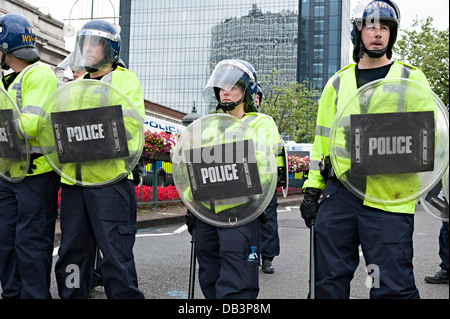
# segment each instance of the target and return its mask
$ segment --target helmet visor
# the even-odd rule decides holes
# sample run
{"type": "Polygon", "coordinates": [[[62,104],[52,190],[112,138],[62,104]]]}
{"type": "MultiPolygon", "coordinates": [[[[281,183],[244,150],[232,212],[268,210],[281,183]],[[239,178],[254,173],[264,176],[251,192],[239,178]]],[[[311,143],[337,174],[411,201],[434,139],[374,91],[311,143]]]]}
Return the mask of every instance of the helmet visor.
{"type": "Polygon", "coordinates": [[[243,64],[238,61],[234,60],[225,60],[218,63],[215,68],[203,91],[203,96],[206,102],[213,103],[217,102],[217,97],[214,89],[216,88],[225,90],[229,92],[239,83],[240,86],[244,86],[244,90],[249,84],[249,80],[254,82],[254,77],[250,70],[243,64]]]}
{"type": "Polygon", "coordinates": [[[73,54],[73,68],[77,70],[86,68],[95,69],[100,69],[106,65],[111,64],[115,61],[108,53],[112,51],[110,38],[113,36],[109,33],[96,30],[80,30],[77,35],[75,47],[73,54]]]}

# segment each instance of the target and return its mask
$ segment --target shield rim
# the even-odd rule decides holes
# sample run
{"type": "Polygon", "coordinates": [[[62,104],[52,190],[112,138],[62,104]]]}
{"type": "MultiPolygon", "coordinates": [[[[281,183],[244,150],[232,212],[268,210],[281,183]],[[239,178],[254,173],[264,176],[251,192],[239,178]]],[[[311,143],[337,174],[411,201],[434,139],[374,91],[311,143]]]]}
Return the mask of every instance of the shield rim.
{"type": "MultiPolygon", "coordinates": [[[[138,126],[139,136],[139,148],[141,151],[136,152],[135,158],[131,163],[130,167],[127,168],[127,172],[121,174],[112,179],[95,183],[91,183],[85,184],[65,174],[53,161],[49,160],[49,153],[43,152],[44,157],[55,172],[69,182],[75,185],[88,188],[93,188],[104,187],[115,183],[127,177],[132,170],[138,163],[141,156],[144,143],[144,129],[143,123],[144,119],[139,113],[136,107],[129,97],[123,93],[120,89],[108,83],[91,79],[81,79],[67,83],[61,87],[56,89],[47,99],[42,108],[38,122],[38,137],[39,139],[42,133],[41,127],[42,125],[42,120],[46,111],[45,107],[46,103],[54,98],[63,90],[68,90],[72,86],[77,85],[81,85],[80,82],[83,83],[96,85],[105,87],[119,95],[130,107],[134,114],[134,119],[141,119],[141,121],[137,121],[140,125],[138,126]]],[[[108,105],[97,107],[98,108],[104,107],[108,105]]],[[[133,156],[130,155],[128,158],[133,156]]]]}
{"type": "MultiPolygon", "coordinates": [[[[219,221],[208,218],[197,211],[195,207],[186,199],[177,178],[178,171],[174,167],[173,172],[174,183],[182,201],[189,210],[198,218],[209,225],[217,227],[229,228],[241,226],[248,224],[258,218],[260,214],[264,211],[272,199],[273,193],[272,191],[268,191],[264,200],[259,208],[252,214],[243,218],[234,223],[219,221]]],[[[172,155],[172,163],[177,165],[177,158],[176,154],[183,144],[184,140],[190,138],[189,127],[193,128],[197,121],[203,121],[210,118],[223,117],[252,129],[255,129],[244,122],[231,115],[223,113],[213,113],[215,114],[210,114],[197,119],[187,126],[187,128],[183,131],[174,148],[172,155]]],[[[266,145],[264,145],[269,152],[268,158],[271,164],[270,165],[275,168],[274,172],[272,174],[270,189],[274,189],[276,186],[276,172],[277,174],[276,165],[276,161],[272,149],[266,145]]],[[[182,160],[179,165],[185,165],[182,160]]],[[[256,145],[258,141],[254,141],[255,145],[256,145]]]]}
{"type": "MultiPolygon", "coordinates": [[[[13,178],[9,176],[5,175],[1,168],[0,171],[0,177],[12,183],[18,183],[20,182],[27,176],[30,165],[30,147],[29,143],[28,138],[24,138],[25,143],[24,148],[25,146],[26,153],[25,155],[26,159],[24,164],[24,168],[21,175],[19,177],[13,178]]],[[[0,87],[0,91],[6,96],[13,108],[13,112],[20,115],[21,116],[14,120],[19,120],[19,127],[24,127],[23,124],[22,120],[21,115],[22,113],[17,104],[8,92],[2,87],[0,87]]]]}

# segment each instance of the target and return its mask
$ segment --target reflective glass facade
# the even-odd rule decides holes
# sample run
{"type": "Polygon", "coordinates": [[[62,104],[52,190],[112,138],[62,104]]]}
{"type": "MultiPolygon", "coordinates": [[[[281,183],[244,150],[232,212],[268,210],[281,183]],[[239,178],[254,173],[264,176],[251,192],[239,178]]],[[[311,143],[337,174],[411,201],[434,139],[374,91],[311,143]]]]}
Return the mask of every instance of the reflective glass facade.
{"type": "Polygon", "coordinates": [[[254,66],[259,76],[269,73],[274,69],[283,70],[284,77],[290,81],[312,81],[322,88],[330,76],[348,63],[351,56],[350,35],[350,0],[163,0],[120,0],[120,24],[122,28],[122,58],[131,70],[135,71],[140,79],[145,99],[190,114],[194,101],[199,114],[206,115],[212,106],[206,104],[202,97],[202,91],[215,64],[222,59],[234,58],[247,60],[254,66]],[[302,18],[299,24],[299,13],[302,18]]]}

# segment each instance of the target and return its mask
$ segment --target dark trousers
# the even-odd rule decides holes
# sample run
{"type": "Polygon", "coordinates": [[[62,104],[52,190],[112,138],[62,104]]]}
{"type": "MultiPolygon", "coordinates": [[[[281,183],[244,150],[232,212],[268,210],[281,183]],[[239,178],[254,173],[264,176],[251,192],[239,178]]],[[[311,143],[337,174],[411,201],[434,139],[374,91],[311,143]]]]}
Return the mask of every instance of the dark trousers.
{"type": "Polygon", "coordinates": [[[26,177],[20,183],[12,183],[0,178],[0,278],[3,298],[35,298],[40,299],[51,298],[50,290],[50,276],[52,264],[52,254],[54,246],[55,223],[57,216],[57,203],[60,178],[55,172],[26,177]]]}
{"type": "Polygon", "coordinates": [[[390,213],[362,205],[362,200],[358,198],[349,191],[337,180],[328,180],[323,195],[324,199],[320,204],[316,222],[316,298],[350,298],[350,283],[360,260],[358,246],[361,246],[372,285],[370,292],[370,298],[419,298],[419,293],[416,286],[413,271],[413,243],[412,238],[414,227],[414,215],[390,213]]]}
{"type": "Polygon", "coordinates": [[[199,266],[198,275],[201,288],[206,299],[226,299],[230,298],[241,299],[256,299],[259,292],[259,268],[258,263],[252,263],[245,260],[246,256],[251,250],[250,246],[257,246],[259,256],[260,248],[260,221],[257,219],[247,224],[236,227],[224,228],[213,226],[200,220],[197,221],[195,233],[196,247],[196,253],[199,266]]]}
{"type": "Polygon", "coordinates": [[[265,211],[268,218],[268,223],[265,224],[261,224],[261,256],[271,260],[280,253],[280,242],[278,232],[277,209],[278,204],[277,201],[277,193],[276,188],[274,194],[268,206],[265,211]]]}
{"type": "Polygon", "coordinates": [[[137,202],[133,184],[129,180],[125,179],[115,184],[99,188],[87,188],[63,185],[61,197],[61,243],[58,254],[59,258],[55,266],[55,270],[59,294],[62,299],[73,298],[88,298],[92,280],[95,248],[97,243],[103,255],[103,257],[100,264],[106,296],[111,299],[122,298],[127,299],[144,297],[138,286],[133,252],[136,230],[136,220],[137,202]]]}
{"type": "Polygon", "coordinates": [[[441,259],[440,267],[448,271],[449,269],[449,223],[447,222],[443,222],[441,228],[439,236],[439,255],[441,259]]]}

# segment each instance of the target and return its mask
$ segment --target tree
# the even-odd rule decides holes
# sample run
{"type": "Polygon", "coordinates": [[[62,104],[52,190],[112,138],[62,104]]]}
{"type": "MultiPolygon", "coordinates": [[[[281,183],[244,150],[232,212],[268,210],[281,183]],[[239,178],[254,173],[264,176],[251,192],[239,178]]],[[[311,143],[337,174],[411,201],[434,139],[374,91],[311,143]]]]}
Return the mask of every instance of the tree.
{"type": "Polygon", "coordinates": [[[412,28],[421,27],[420,32],[415,29],[402,30],[404,33],[394,47],[393,54],[399,56],[398,60],[406,62],[421,69],[427,77],[433,92],[438,95],[445,105],[449,105],[449,29],[445,30],[438,30],[432,26],[433,20],[432,16],[419,21],[417,17],[412,24],[412,28]]]}
{"type": "Polygon", "coordinates": [[[317,90],[307,90],[311,86],[307,83],[289,82],[284,79],[281,71],[273,69],[272,74],[261,76],[259,82],[263,92],[263,100],[260,107],[260,112],[270,115],[275,121],[278,127],[279,134],[297,142],[304,142],[313,143],[315,134],[315,128],[318,106],[318,98],[321,96],[317,90]]]}

